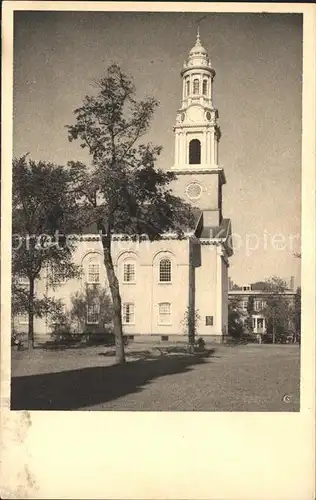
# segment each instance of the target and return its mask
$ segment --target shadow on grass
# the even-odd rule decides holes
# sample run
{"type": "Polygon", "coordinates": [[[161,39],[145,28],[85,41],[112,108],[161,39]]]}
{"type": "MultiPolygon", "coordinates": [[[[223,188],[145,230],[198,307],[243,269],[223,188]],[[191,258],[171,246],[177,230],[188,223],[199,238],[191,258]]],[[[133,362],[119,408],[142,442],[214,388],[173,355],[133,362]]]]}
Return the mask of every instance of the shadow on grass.
{"type": "MultiPolygon", "coordinates": [[[[172,347],[162,347],[154,347],[149,350],[139,349],[141,350],[134,350],[130,351],[126,350],[125,353],[127,358],[146,359],[156,359],[160,356],[185,355],[189,355],[187,347],[170,346],[172,347]]],[[[214,348],[212,349],[205,349],[199,352],[198,351],[194,354],[203,358],[206,358],[214,354],[215,350],[214,348]]],[[[115,357],[115,349],[114,349],[99,353],[99,356],[108,357],[115,357]]]]}
{"type": "Polygon", "coordinates": [[[101,404],[118,398],[131,393],[140,392],[148,382],[159,377],[180,373],[187,372],[191,366],[204,363],[204,358],[212,353],[201,353],[197,355],[181,354],[174,356],[161,356],[153,358],[141,359],[125,363],[124,365],[114,365],[103,367],[92,367],[61,372],[18,377],[13,377],[11,381],[11,410],[74,410],[101,404]]]}

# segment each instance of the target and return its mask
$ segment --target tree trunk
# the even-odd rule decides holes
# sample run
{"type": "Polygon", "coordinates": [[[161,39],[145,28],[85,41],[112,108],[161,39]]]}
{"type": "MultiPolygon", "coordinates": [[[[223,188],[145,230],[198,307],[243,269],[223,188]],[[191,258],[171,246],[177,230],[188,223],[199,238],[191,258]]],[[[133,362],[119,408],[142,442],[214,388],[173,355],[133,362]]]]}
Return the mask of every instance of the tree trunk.
{"type": "Polygon", "coordinates": [[[30,279],[29,296],[29,302],[28,307],[29,305],[28,317],[29,315],[28,321],[29,319],[28,326],[28,348],[30,349],[34,349],[34,279],[32,279],[34,278],[30,279]]]}
{"type": "Polygon", "coordinates": [[[113,309],[113,324],[115,340],[116,356],[116,360],[119,365],[125,363],[125,358],[123,336],[122,328],[121,305],[121,299],[119,289],[119,285],[118,280],[115,274],[114,269],[111,253],[111,238],[109,233],[106,236],[102,238],[102,242],[104,254],[104,262],[106,269],[109,286],[112,299],[113,309]]]}
{"type": "Polygon", "coordinates": [[[195,321],[195,310],[191,307],[189,307],[188,314],[188,337],[189,345],[193,347],[194,349],[195,341],[195,332],[196,328],[195,321]]]}

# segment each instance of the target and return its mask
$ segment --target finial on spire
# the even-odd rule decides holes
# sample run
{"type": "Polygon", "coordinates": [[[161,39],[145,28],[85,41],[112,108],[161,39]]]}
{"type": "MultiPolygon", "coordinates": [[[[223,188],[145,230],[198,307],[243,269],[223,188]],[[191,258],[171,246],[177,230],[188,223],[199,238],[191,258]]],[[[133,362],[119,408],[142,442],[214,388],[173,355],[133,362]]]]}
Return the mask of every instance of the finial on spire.
{"type": "Polygon", "coordinates": [[[201,45],[200,34],[200,24],[203,19],[205,19],[206,15],[204,15],[204,16],[200,18],[196,21],[197,27],[197,34],[196,45],[201,45]]]}
{"type": "Polygon", "coordinates": [[[199,45],[201,44],[200,40],[200,36],[199,25],[198,23],[197,30],[197,35],[196,44],[199,45]]]}

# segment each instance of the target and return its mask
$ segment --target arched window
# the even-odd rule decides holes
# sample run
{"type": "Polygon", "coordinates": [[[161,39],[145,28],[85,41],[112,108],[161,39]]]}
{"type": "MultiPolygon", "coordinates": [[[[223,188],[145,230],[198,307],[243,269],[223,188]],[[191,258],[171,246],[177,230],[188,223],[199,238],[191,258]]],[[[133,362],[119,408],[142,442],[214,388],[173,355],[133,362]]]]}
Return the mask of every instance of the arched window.
{"type": "Polygon", "coordinates": [[[207,83],[208,85],[207,79],[204,79],[203,82],[203,95],[207,95],[207,83]]]}
{"type": "Polygon", "coordinates": [[[171,282],[171,260],[167,258],[163,258],[160,262],[159,265],[159,281],[162,282],[171,282]]]}
{"type": "Polygon", "coordinates": [[[130,259],[124,261],[123,268],[123,282],[126,283],[135,283],[136,279],[136,267],[135,262],[130,259]]]}
{"type": "Polygon", "coordinates": [[[100,265],[97,258],[92,258],[89,260],[88,267],[88,271],[87,282],[91,284],[101,283],[100,282],[100,265]]]}
{"type": "Polygon", "coordinates": [[[190,141],[189,146],[189,164],[200,164],[201,162],[201,144],[199,140],[198,139],[194,139],[190,141]]]}
{"type": "Polygon", "coordinates": [[[193,82],[193,94],[199,94],[199,81],[198,79],[194,79],[193,82]]]}
{"type": "Polygon", "coordinates": [[[188,96],[190,93],[190,82],[188,79],[186,82],[186,95],[188,96]]]}

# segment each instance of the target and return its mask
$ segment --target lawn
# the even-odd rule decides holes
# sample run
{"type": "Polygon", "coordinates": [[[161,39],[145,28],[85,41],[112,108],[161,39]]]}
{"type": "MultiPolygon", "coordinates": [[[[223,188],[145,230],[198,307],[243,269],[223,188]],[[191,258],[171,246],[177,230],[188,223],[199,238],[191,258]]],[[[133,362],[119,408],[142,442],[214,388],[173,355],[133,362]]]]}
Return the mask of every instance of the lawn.
{"type": "Polygon", "coordinates": [[[80,410],[196,411],[299,411],[300,355],[299,345],[271,345],[209,346],[208,356],[204,357],[187,354],[182,348],[172,349],[170,353],[161,352],[152,346],[135,344],[126,347],[127,363],[122,366],[115,365],[112,348],[101,347],[90,347],[57,351],[37,349],[33,352],[12,350],[12,361],[11,409],[80,410]]]}

